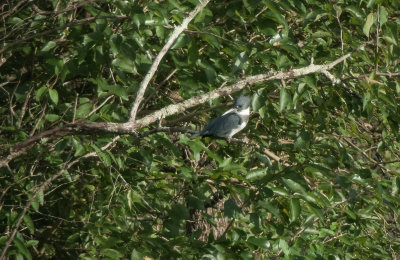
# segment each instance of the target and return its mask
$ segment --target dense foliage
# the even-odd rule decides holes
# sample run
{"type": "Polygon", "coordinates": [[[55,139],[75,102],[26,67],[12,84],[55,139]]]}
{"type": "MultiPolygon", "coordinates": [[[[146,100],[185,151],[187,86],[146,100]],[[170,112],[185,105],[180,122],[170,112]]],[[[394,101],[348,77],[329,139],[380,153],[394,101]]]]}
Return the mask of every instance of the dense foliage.
{"type": "MultiPolygon", "coordinates": [[[[284,72],[313,64],[328,64],[364,44],[363,48],[328,72],[261,83],[246,87],[242,92],[252,95],[252,115],[248,126],[235,137],[248,140],[248,144],[207,138],[190,140],[187,134],[157,132],[138,138],[134,135],[93,134],[69,135],[49,140],[43,137],[34,146],[10,160],[0,171],[0,251],[4,250],[12,232],[17,231],[5,255],[20,259],[45,258],[70,259],[78,258],[185,259],[197,258],[212,259],[327,258],[394,259],[400,256],[399,191],[400,183],[399,106],[400,94],[399,1],[371,0],[367,1],[263,0],[224,1],[210,2],[192,21],[163,59],[145,94],[138,116],[143,116],[166,106],[235,82],[247,76],[274,71],[284,72]]],[[[74,121],[126,122],[140,82],[173,30],[197,4],[197,0],[122,1],[100,0],[81,1],[63,0],[16,1],[8,0],[1,4],[0,83],[0,155],[7,159],[11,147],[43,131],[74,121]]],[[[158,124],[196,129],[221,113],[233,102],[231,98],[221,98],[163,120],[158,124]]],[[[155,128],[155,124],[139,132],[155,128]]]]}

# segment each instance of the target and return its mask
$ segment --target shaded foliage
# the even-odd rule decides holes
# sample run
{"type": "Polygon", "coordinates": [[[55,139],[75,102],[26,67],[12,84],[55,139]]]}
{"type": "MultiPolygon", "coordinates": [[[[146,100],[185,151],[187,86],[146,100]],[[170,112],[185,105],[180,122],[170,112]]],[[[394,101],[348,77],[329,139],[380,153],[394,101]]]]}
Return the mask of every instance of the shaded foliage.
{"type": "MultiPolygon", "coordinates": [[[[19,258],[145,258],[268,259],[272,257],[301,258],[396,258],[400,253],[399,198],[399,92],[399,2],[381,1],[244,0],[211,2],[191,23],[164,58],[146,93],[139,117],[166,106],[237,81],[246,76],[272,71],[284,71],[309,65],[329,63],[365,43],[369,44],[327,74],[315,74],[283,81],[273,81],[249,86],[244,92],[252,95],[252,114],[249,124],[238,137],[246,136],[253,145],[206,138],[192,140],[180,133],[155,133],[140,139],[127,135],[73,135],[49,142],[45,139],[0,169],[0,246],[4,247],[28,200],[35,195],[7,255],[19,258]],[[66,167],[65,172],[45,190],[37,189],[47,180],[66,167]],[[102,149],[114,139],[113,145],[102,149]],[[79,161],[67,167],[74,159],[79,161]],[[335,85],[332,79],[341,80],[335,85]]],[[[0,154],[7,155],[10,147],[44,130],[76,120],[115,122],[126,122],[139,84],[172,31],[196,5],[197,1],[93,1],[79,2],[61,0],[9,2],[2,9],[0,91],[0,154]]],[[[162,124],[198,127],[225,110],[231,100],[222,98],[206,104],[214,108],[203,113],[199,108],[165,119],[162,124]]]]}

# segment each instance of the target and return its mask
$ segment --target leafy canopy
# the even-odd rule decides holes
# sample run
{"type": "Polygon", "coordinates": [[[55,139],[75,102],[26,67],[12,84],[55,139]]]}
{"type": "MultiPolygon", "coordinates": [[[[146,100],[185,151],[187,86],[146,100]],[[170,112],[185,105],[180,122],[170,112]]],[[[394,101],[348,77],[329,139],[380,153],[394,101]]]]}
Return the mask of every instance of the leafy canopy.
{"type": "MultiPolygon", "coordinates": [[[[400,111],[398,106],[400,89],[399,72],[399,1],[244,0],[240,1],[212,1],[195,18],[175,42],[162,61],[146,92],[137,116],[141,117],[166,106],[238,81],[244,77],[274,71],[285,72],[313,64],[327,64],[365,44],[363,48],[328,72],[314,74],[283,80],[268,81],[249,86],[243,92],[253,95],[250,124],[236,137],[248,139],[251,145],[208,138],[189,140],[187,135],[179,132],[154,132],[144,136],[84,133],[52,139],[43,138],[0,168],[0,243],[2,251],[12,241],[5,255],[17,258],[98,259],[177,259],[269,259],[274,256],[294,259],[369,258],[384,259],[400,257],[399,199],[400,173],[399,133],[400,111]],[[11,241],[9,236],[15,229],[16,235],[11,241]]],[[[140,83],[173,30],[197,4],[196,0],[186,1],[99,1],[11,1],[2,11],[0,80],[0,151],[3,157],[10,155],[10,148],[43,131],[79,120],[86,122],[126,122],[140,83]]],[[[230,99],[221,98],[165,119],[160,124],[167,126],[201,127],[212,117],[219,115],[231,104],[230,99]]],[[[138,131],[145,132],[157,126],[151,125],[138,131]]]]}

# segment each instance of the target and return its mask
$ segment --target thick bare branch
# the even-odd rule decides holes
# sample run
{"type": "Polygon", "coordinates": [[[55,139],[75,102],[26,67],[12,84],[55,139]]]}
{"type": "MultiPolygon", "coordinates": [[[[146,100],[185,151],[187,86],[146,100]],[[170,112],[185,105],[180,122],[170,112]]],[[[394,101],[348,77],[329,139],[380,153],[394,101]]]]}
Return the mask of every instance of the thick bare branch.
{"type": "MultiPolygon", "coordinates": [[[[0,168],[8,165],[10,161],[24,153],[39,141],[45,138],[53,139],[68,135],[77,134],[115,133],[116,134],[136,134],[136,130],[149,125],[168,116],[183,112],[188,109],[204,103],[210,100],[229,95],[240,90],[249,85],[262,82],[300,77],[306,75],[316,73],[324,73],[351,56],[351,52],[328,64],[320,65],[311,64],[306,67],[292,70],[285,72],[271,72],[248,77],[232,85],[222,87],[208,93],[188,99],[180,103],[169,105],[134,122],[130,121],[123,123],[95,122],[83,123],[82,122],[67,124],[61,127],[50,129],[31,137],[24,141],[16,145],[10,149],[10,153],[0,158],[0,168]]],[[[354,51],[356,51],[362,48],[366,44],[363,44],[354,51]]]]}
{"type": "MultiPolygon", "coordinates": [[[[202,104],[209,100],[215,99],[222,96],[226,96],[242,89],[248,85],[252,85],[256,83],[280,79],[286,79],[299,77],[310,74],[328,71],[351,56],[352,52],[347,54],[328,64],[320,65],[311,64],[305,68],[295,69],[285,72],[272,72],[265,74],[261,74],[253,76],[250,76],[232,85],[220,88],[200,96],[194,97],[177,104],[170,105],[159,110],[136,121],[135,127],[139,127],[146,126],[168,116],[182,112],[189,108],[202,104]]],[[[365,43],[356,49],[355,52],[365,46],[365,43]]]]}
{"type": "Polygon", "coordinates": [[[129,122],[135,122],[136,116],[140,103],[142,102],[145,91],[151,79],[154,75],[162,59],[175,41],[181,33],[185,30],[192,19],[207,5],[210,0],[202,0],[196,7],[183,21],[181,25],[175,28],[175,29],[162,49],[156,57],[152,65],[139,87],[136,98],[130,113],[130,117],[129,122]]]}

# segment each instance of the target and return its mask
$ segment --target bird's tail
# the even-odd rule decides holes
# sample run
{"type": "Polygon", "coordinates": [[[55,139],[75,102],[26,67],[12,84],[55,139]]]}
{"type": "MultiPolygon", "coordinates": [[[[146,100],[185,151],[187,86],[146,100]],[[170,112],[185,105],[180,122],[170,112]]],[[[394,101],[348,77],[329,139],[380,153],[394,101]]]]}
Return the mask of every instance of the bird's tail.
{"type": "Polygon", "coordinates": [[[190,136],[190,139],[192,139],[200,135],[200,131],[199,131],[194,134],[190,136]]]}

